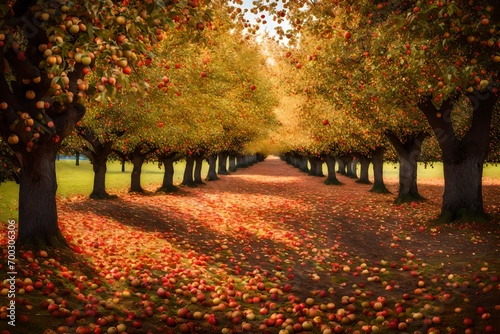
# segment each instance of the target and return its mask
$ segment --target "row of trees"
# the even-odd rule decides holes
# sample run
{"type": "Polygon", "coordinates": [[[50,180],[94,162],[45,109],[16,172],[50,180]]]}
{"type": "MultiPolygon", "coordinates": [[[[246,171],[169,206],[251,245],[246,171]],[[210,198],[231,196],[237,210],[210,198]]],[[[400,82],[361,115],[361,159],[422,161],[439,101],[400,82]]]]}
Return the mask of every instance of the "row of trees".
{"type": "Polygon", "coordinates": [[[216,178],[215,157],[263,151],[310,159],[312,167],[327,163],[330,183],[335,184],[335,160],[342,170],[354,156],[361,162],[362,180],[367,181],[369,162],[374,166],[374,190],[384,191],[382,172],[384,152],[400,162],[400,185],[398,201],[419,200],[415,171],[418,160],[442,160],[444,164],[445,187],[441,217],[452,220],[465,215],[484,216],[481,187],[482,167],[485,160],[498,161],[499,155],[498,75],[500,64],[499,12],[490,0],[478,5],[469,1],[396,1],[390,2],[337,0],[332,2],[284,1],[280,4],[256,0],[250,11],[260,17],[254,24],[246,19],[240,1],[117,1],[76,3],[62,0],[48,1],[12,1],[0,5],[0,86],[1,180],[18,176],[20,184],[19,207],[19,243],[56,246],[66,244],[57,226],[55,156],[62,146],[66,152],[83,151],[92,161],[96,177],[92,197],[106,198],[105,182],[106,162],[111,153],[134,164],[131,185],[132,191],[141,191],[140,172],[144,161],[157,161],[166,168],[164,189],[171,187],[171,164],[180,158],[187,161],[186,175],[193,175],[196,160],[209,159],[211,170],[210,178],[216,178]],[[278,43],[258,44],[243,33],[244,28],[253,33],[268,20],[275,20],[278,43]],[[284,31],[280,25],[286,19],[291,30],[284,31]]]}
{"type": "MultiPolygon", "coordinates": [[[[256,44],[250,41],[244,43],[241,35],[236,32],[230,32],[231,24],[228,19],[222,24],[223,17],[218,17],[217,29],[208,29],[202,33],[205,43],[201,45],[189,43],[187,38],[180,38],[182,34],[168,34],[157,46],[154,58],[149,58],[130,75],[146,81],[146,87],[141,91],[134,87],[120,89],[111,102],[104,106],[100,102],[89,105],[86,117],[77,124],[74,137],[63,145],[68,152],[82,151],[92,162],[95,174],[95,181],[91,198],[109,198],[105,188],[106,163],[112,153],[123,161],[130,161],[133,165],[131,191],[143,192],[140,180],[143,162],[157,162],[166,170],[161,190],[173,190],[173,163],[181,159],[187,161],[183,184],[190,185],[201,182],[200,171],[201,162],[206,159],[210,162],[208,180],[218,179],[215,163],[219,155],[224,162],[228,157],[253,153],[251,143],[267,137],[267,133],[275,124],[273,110],[274,100],[273,88],[266,78],[266,63],[256,44]]],[[[104,87],[109,84],[110,77],[97,75],[93,80],[104,87]]]]}
{"type": "MultiPolygon", "coordinates": [[[[112,151],[134,162],[134,176],[139,174],[141,162],[150,154],[167,167],[180,156],[190,161],[203,154],[212,157],[224,152],[244,152],[247,143],[262,136],[273,121],[270,111],[273,105],[272,88],[263,78],[265,63],[254,44],[244,40],[228,16],[227,4],[223,1],[118,1],[98,2],[40,1],[33,0],[0,3],[0,132],[3,140],[1,172],[2,178],[17,175],[20,183],[18,243],[35,247],[67,245],[57,224],[55,158],[63,142],[65,150],[81,149],[91,158],[96,176],[94,197],[106,197],[104,181],[106,159],[112,151]]],[[[141,184],[133,184],[137,191],[141,184]]]]}
{"type": "Polygon", "coordinates": [[[484,217],[482,193],[482,169],[485,161],[498,161],[499,148],[498,130],[500,118],[498,110],[500,54],[499,12],[493,1],[484,1],[480,5],[469,1],[391,1],[340,1],[328,2],[288,1],[280,8],[259,0],[254,11],[270,11],[278,19],[285,14],[293,28],[288,31],[277,30],[282,39],[290,39],[292,47],[282,48],[281,58],[287,69],[282,76],[295,100],[296,127],[300,133],[300,141],[283,140],[281,151],[308,157],[321,157],[327,162],[348,155],[371,160],[378,165],[380,152],[393,148],[400,163],[400,184],[398,201],[420,200],[416,180],[417,160],[442,160],[444,164],[445,185],[441,217],[445,221],[467,216],[484,217]]]}

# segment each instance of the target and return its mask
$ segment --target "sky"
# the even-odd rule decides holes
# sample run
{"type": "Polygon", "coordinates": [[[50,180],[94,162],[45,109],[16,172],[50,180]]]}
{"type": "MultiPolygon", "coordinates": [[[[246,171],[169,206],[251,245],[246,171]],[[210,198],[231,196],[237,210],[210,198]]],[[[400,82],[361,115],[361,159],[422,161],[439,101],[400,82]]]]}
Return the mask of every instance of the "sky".
{"type": "MultiPolygon", "coordinates": [[[[265,20],[268,22],[265,24],[261,24],[258,33],[259,35],[263,35],[267,32],[270,36],[274,37],[276,36],[275,29],[278,25],[278,22],[273,21],[272,17],[267,15],[267,13],[260,13],[256,16],[249,11],[245,14],[245,18],[249,20],[251,23],[255,23],[260,16],[262,14],[266,15],[265,20]]],[[[246,8],[249,10],[252,6],[252,0],[243,0],[243,4],[242,8],[246,8]]],[[[286,20],[281,24],[284,31],[285,31],[291,27],[286,20]]],[[[278,9],[282,9],[282,3],[278,1],[278,9]]]]}

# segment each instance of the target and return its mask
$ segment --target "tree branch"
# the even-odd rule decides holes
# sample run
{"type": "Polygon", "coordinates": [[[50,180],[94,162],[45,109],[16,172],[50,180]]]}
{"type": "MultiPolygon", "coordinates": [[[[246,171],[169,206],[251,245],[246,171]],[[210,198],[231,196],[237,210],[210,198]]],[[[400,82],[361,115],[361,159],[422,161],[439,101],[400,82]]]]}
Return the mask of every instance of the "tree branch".
{"type": "Polygon", "coordinates": [[[79,136],[83,139],[89,143],[94,147],[98,147],[103,145],[102,144],[98,138],[92,130],[88,128],[84,127],[78,127],[78,136],[79,136]]]}
{"type": "Polygon", "coordinates": [[[404,144],[400,139],[394,132],[390,130],[386,130],[384,133],[394,147],[398,153],[399,154],[401,154],[406,151],[405,145],[404,144]]]}
{"type": "Polygon", "coordinates": [[[453,160],[454,152],[460,147],[460,142],[456,137],[453,128],[451,114],[455,100],[456,99],[448,99],[444,101],[440,109],[437,109],[434,105],[430,96],[425,99],[417,103],[418,108],[423,112],[431,127],[438,141],[440,147],[443,153],[443,159],[449,158],[453,160]]]}
{"type": "Polygon", "coordinates": [[[498,100],[499,96],[490,91],[484,92],[476,92],[467,96],[471,103],[473,108],[473,114],[471,127],[462,140],[463,144],[469,146],[470,142],[475,144],[470,149],[475,150],[479,148],[484,148],[487,150],[489,145],[490,139],[491,126],[493,111],[498,100]]]}

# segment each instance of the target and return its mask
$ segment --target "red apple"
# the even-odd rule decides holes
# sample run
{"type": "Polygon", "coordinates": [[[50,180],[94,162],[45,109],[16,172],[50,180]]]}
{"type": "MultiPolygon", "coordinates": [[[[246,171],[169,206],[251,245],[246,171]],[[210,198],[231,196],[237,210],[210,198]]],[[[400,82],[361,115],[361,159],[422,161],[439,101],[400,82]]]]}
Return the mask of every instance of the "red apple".
{"type": "Polygon", "coordinates": [[[463,323],[466,326],[472,326],[473,323],[473,319],[469,318],[464,318],[463,323]]]}
{"type": "Polygon", "coordinates": [[[26,56],[24,52],[25,51],[19,51],[17,54],[17,59],[20,61],[24,61],[26,60],[26,56]]]}

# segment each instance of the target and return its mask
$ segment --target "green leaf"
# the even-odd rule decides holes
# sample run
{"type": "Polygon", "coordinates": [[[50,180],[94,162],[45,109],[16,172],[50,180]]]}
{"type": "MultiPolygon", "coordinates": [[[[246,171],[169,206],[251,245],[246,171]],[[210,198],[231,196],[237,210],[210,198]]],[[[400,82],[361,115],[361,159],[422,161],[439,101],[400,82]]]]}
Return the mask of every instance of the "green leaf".
{"type": "Polygon", "coordinates": [[[166,17],[165,22],[171,29],[174,29],[175,28],[175,24],[173,20],[169,17],[166,17]]]}
{"type": "Polygon", "coordinates": [[[93,40],[94,36],[94,26],[90,23],[86,25],[87,29],[87,34],[90,40],[93,40]]]}

